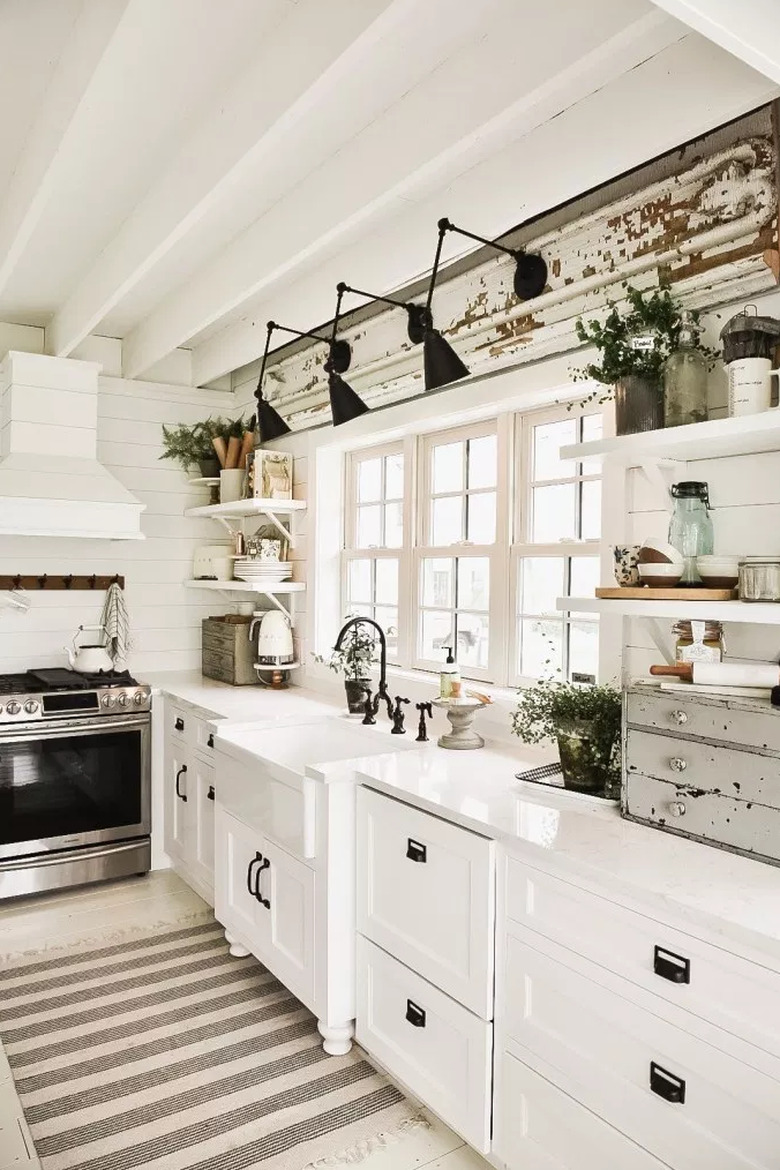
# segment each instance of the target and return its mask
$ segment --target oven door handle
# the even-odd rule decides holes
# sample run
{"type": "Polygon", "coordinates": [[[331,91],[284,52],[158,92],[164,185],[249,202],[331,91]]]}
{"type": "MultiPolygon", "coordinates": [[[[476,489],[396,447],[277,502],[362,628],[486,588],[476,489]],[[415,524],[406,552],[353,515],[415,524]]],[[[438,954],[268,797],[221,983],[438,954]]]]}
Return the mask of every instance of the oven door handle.
{"type": "Polygon", "coordinates": [[[0,732],[0,744],[10,744],[34,740],[53,738],[70,738],[94,733],[98,731],[102,734],[111,734],[129,730],[144,730],[150,728],[150,719],[148,715],[144,718],[117,720],[99,716],[73,721],[48,722],[30,723],[4,728],[0,732]]]}

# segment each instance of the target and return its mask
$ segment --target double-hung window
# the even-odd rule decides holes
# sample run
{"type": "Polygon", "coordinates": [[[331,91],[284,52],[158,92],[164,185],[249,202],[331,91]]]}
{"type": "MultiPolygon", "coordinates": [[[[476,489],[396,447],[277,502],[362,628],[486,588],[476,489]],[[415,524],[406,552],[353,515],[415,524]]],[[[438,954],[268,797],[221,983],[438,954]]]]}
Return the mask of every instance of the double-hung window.
{"type": "Polygon", "coordinates": [[[591,595],[599,582],[600,468],[595,464],[560,461],[559,447],[598,438],[602,430],[600,413],[581,414],[564,408],[503,416],[350,454],[346,466],[346,513],[343,564],[342,613],[372,617],[387,630],[391,660],[406,669],[439,670],[451,646],[464,677],[513,686],[542,677],[588,681],[597,677],[599,630],[595,615],[561,613],[554,604],[560,595],[591,595]]]}

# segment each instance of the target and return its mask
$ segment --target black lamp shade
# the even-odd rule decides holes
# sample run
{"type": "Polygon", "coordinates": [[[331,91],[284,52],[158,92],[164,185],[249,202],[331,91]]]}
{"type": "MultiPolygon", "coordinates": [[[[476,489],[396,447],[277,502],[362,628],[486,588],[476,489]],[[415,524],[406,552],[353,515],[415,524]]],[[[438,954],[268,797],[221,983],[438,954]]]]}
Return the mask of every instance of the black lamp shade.
{"type": "Polygon", "coordinates": [[[258,395],[257,417],[261,443],[284,436],[292,430],[271,404],[265,400],[262,396],[258,395]]]}
{"type": "Polygon", "coordinates": [[[356,393],[337,373],[331,372],[329,376],[329,389],[330,403],[333,425],[336,426],[341,425],[368,412],[369,408],[356,393]]]}
{"type": "Polygon", "coordinates": [[[459,380],[468,376],[470,372],[450,345],[436,329],[430,327],[425,333],[423,345],[424,349],[424,373],[426,390],[433,390],[459,380]]]}

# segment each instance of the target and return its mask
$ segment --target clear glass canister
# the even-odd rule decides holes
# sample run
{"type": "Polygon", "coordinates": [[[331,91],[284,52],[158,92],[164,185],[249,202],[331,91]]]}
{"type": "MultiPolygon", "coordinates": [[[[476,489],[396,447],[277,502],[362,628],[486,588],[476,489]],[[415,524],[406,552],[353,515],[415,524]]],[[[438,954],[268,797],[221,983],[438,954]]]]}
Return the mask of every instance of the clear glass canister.
{"type": "Polygon", "coordinates": [[[759,602],[763,601],[780,602],[780,559],[756,559],[739,562],[739,599],[748,602],[759,602]]]}
{"type": "Polygon", "coordinates": [[[668,542],[683,556],[685,563],[681,585],[700,585],[700,577],[696,568],[696,557],[713,554],[714,540],[713,526],[709,511],[708,483],[701,481],[683,481],[672,486],[671,493],[675,502],[668,535],[668,542]]]}
{"type": "Polygon", "coordinates": [[[672,633],[676,640],[676,662],[721,662],[725,651],[722,623],[714,621],[680,620],[672,628],[672,633]]]}
{"type": "Polygon", "coordinates": [[[707,419],[707,362],[704,354],[698,346],[698,331],[690,313],[683,312],[678,347],[668,358],[664,367],[664,426],[669,427],[697,423],[707,419]]]}

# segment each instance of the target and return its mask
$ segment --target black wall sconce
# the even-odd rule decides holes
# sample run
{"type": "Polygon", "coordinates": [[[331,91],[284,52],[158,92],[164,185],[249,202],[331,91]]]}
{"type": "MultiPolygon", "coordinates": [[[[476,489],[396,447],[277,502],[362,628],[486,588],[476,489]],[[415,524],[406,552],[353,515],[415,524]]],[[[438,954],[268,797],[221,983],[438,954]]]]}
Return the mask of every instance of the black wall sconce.
{"type": "Polygon", "coordinates": [[[329,394],[332,419],[334,426],[339,426],[367,412],[369,408],[351,387],[340,376],[348,367],[339,368],[336,359],[339,346],[346,346],[351,355],[351,349],[345,341],[339,341],[336,336],[341,312],[341,305],[346,286],[337,286],[337,302],[333,322],[330,344],[330,354],[325,367],[329,377],[329,394]]]}
{"type": "Polygon", "coordinates": [[[541,255],[520,250],[511,249],[456,226],[444,217],[439,222],[440,233],[453,232],[511,256],[516,263],[513,285],[516,296],[521,300],[529,300],[541,294],[547,282],[548,271],[546,262],[541,255]]]}
{"type": "Polygon", "coordinates": [[[439,267],[444,236],[449,228],[449,220],[439,220],[439,234],[425,308],[425,327],[423,341],[425,389],[429,391],[444,386],[468,376],[468,369],[439,331],[434,328],[431,306],[439,267]]]}
{"type": "Polygon", "coordinates": [[[267,323],[267,334],[255,396],[257,400],[257,420],[261,443],[282,437],[290,432],[291,428],[268,401],[263,397],[262,388],[272,334],[276,326],[272,321],[267,323]]]}
{"type": "Polygon", "coordinates": [[[351,364],[352,351],[349,343],[335,336],[338,323],[339,311],[337,307],[331,338],[311,331],[301,331],[270,320],[267,325],[268,335],[256,395],[258,402],[258,422],[262,441],[280,437],[290,431],[289,427],[268,402],[262,398],[261,386],[271,335],[276,330],[324,342],[329,348],[325,369],[329,377],[329,390],[332,416],[334,425],[339,425],[365,412],[369,409],[340,376],[351,364]]]}
{"type": "Polygon", "coordinates": [[[426,328],[431,327],[431,311],[424,306],[366,292],[347,285],[342,281],[337,286],[337,292],[340,296],[349,293],[404,309],[408,316],[407,333],[410,341],[414,344],[421,344],[424,340],[426,328]]]}

